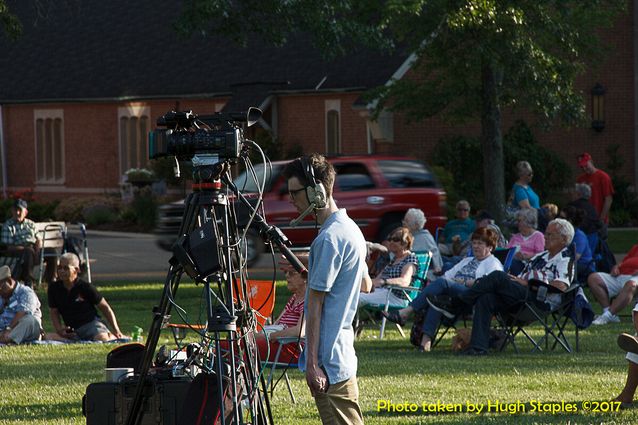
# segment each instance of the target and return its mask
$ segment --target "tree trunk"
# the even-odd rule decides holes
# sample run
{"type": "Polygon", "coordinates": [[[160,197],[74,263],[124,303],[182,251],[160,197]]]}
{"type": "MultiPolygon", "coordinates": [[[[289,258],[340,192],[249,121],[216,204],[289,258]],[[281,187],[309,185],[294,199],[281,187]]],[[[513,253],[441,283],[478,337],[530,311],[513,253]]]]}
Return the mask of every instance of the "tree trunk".
{"type": "Polygon", "coordinates": [[[505,191],[504,186],[504,165],[503,144],[501,132],[501,114],[499,100],[499,92],[503,74],[491,64],[485,64],[482,70],[482,82],[481,141],[483,160],[483,174],[485,198],[485,207],[494,217],[499,224],[503,220],[504,214],[505,191]]]}

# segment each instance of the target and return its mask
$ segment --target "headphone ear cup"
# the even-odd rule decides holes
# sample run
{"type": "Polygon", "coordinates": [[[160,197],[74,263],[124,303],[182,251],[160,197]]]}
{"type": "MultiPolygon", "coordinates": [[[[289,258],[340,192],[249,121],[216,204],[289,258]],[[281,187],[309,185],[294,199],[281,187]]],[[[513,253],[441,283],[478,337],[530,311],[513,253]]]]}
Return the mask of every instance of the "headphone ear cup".
{"type": "Polygon", "coordinates": [[[314,187],[313,189],[315,196],[314,196],[316,208],[321,209],[326,207],[327,205],[326,194],[325,189],[322,183],[317,183],[314,187]]]}

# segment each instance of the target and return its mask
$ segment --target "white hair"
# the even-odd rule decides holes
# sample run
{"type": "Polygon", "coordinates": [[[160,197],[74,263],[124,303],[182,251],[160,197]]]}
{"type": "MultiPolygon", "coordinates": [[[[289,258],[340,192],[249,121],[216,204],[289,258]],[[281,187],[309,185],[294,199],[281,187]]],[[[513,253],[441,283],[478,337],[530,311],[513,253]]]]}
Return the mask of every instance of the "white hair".
{"type": "Polygon", "coordinates": [[[573,239],[575,232],[573,225],[565,219],[560,218],[556,218],[548,223],[548,227],[553,224],[557,226],[560,234],[566,238],[566,246],[570,245],[573,239]]]}
{"type": "Polygon", "coordinates": [[[582,183],[576,183],[575,186],[575,190],[579,196],[585,199],[590,199],[591,197],[591,188],[588,184],[582,183]]]}
{"type": "Polygon", "coordinates": [[[425,224],[427,220],[424,213],[421,209],[413,208],[409,208],[405,215],[404,220],[408,223],[413,222],[418,229],[422,229],[425,224]]]}

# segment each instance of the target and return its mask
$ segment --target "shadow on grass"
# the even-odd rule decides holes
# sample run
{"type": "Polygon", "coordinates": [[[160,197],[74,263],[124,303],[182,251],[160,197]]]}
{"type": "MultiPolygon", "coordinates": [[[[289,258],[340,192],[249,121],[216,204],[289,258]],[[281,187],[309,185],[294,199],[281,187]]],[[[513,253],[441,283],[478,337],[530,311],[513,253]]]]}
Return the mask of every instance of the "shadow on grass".
{"type": "Polygon", "coordinates": [[[1,416],[3,421],[18,420],[22,421],[29,420],[33,421],[38,420],[45,420],[66,419],[72,417],[81,417],[81,401],[76,402],[50,403],[39,403],[41,404],[29,403],[27,406],[19,404],[3,404],[1,416]]]}

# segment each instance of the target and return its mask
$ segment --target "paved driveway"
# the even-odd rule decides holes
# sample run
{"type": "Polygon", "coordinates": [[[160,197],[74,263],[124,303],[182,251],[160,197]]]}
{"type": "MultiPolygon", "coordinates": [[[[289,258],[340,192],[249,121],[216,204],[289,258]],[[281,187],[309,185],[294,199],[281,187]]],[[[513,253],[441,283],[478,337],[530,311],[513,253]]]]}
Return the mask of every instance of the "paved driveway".
{"type": "MultiPolygon", "coordinates": [[[[168,268],[168,263],[171,253],[156,247],[154,235],[136,233],[93,231],[89,229],[87,238],[91,263],[92,280],[98,283],[112,281],[147,281],[164,282],[168,268]]],[[[267,279],[271,278],[273,271],[271,256],[263,255],[254,267],[249,269],[249,276],[256,279],[267,279]]],[[[278,279],[283,279],[283,275],[278,271],[278,279]]]]}

